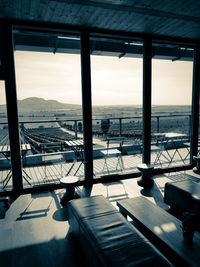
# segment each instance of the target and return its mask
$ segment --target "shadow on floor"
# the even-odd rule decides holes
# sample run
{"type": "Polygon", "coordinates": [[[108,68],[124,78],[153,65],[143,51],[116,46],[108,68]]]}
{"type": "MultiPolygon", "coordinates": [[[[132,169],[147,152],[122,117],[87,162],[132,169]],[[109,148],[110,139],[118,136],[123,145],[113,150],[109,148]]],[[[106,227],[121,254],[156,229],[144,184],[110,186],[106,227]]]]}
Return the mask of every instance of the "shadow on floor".
{"type": "Polygon", "coordinates": [[[163,194],[162,194],[160,189],[158,185],[155,182],[154,185],[152,188],[145,188],[141,189],[141,195],[145,196],[146,197],[153,197],[154,201],[155,201],[155,203],[163,209],[167,210],[169,209],[168,204],[167,206],[164,202],[163,194]]]}
{"type": "Polygon", "coordinates": [[[79,187],[76,187],[76,192],[79,197],[90,197],[92,192],[93,186],[94,185],[86,185],[81,188],[79,187]]]}
{"type": "Polygon", "coordinates": [[[65,221],[69,220],[67,218],[67,209],[68,208],[65,207],[61,208],[55,211],[52,217],[53,217],[54,220],[59,221],[65,221]]]}
{"type": "Polygon", "coordinates": [[[37,266],[38,267],[42,267],[46,266],[51,267],[59,266],[64,267],[62,266],[73,267],[86,267],[87,265],[86,261],[80,249],[80,248],[73,235],[69,232],[65,239],[61,239],[59,240],[53,239],[48,242],[39,244],[32,245],[20,248],[12,249],[6,251],[0,252],[0,257],[1,261],[0,265],[3,267],[22,267],[26,266],[33,267],[37,266]]]}
{"type": "Polygon", "coordinates": [[[6,214],[7,208],[5,207],[5,203],[4,202],[0,202],[0,219],[4,219],[6,214]]]}
{"type": "Polygon", "coordinates": [[[107,193],[106,197],[110,202],[114,202],[124,199],[128,198],[128,194],[125,188],[124,183],[120,181],[115,181],[117,182],[113,182],[103,183],[103,184],[106,188],[106,195],[107,193]],[[117,188],[117,190],[113,190],[116,186],[117,188]],[[120,193],[120,194],[118,193],[119,191],[120,193]]]}

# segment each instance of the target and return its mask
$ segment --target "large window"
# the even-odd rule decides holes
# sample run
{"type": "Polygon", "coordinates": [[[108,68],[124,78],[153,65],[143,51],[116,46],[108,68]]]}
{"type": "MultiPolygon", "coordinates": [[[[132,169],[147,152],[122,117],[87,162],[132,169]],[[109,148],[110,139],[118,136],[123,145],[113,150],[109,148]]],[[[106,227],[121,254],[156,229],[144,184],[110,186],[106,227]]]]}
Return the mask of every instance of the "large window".
{"type": "Polygon", "coordinates": [[[155,167],[169,167],[189,164],[190,154],[191,126],[191,114],[192,92],[193,59],[193,50],[192,48],[179,45],[166,45],[157,43],[153,43],[152,68],[152,134],[151,157],[151,162],[155,164],[155,167]]]}
{"type": "Polygon", "coordinates": [[[6,106],[5,89],[5,85],[4,81],[0,81],[0,191],[4,191],[4,190],[8,191],[12,190],[12,177],[10,153],[10,149],[9,134],[8,130],[7,111],[6,106]]]}
{"type": "Polygon", "coordinates": [[[48,183],[59,183],[60,178],[64,176],[76,175],[82,178],[84,174],[83,153],[82,118],[80,67],[80,40],[79,36],[22,32],[15,39],[15,63],[18,105],[20,135],[21,141],[21,150],[23,166],[23,178],[24,186],[33,186],[48,183]],[[23,39],[23,45],[19,42],[23,39]]]}
{"type": "MultiPolygon", "coordinates": [[[[16,28],[13,33],[19,124],[23,182],[23,188],[53,183],[59,183],[61,177],[75,175],[84,178],[84,151],[82,111],[81,75],[80,54],[80,34],[61,34],[46,32],[33,32],[16,28]]],[[[110,175],[123,174],[138,172],[137,165],[142,163],[143,109],[142,103],[143,99],[143,41],[125,38],[95,36],[93,33],[90,37],[91,68],[93,156],[94,178],[110,175]]],[[[192,84],[193,66],[193,47],[177,44],[167,44],[154,41],[152,45],[152,91],[151,128],[151,162],[155,167],[165,168],[190,164],[191,124],[192,84]]],[[[0,83],[1,94],[0,113],[1,146],[9,145],[4,82],[0,83]]],[[[0,154],[1,172],[1,189],[12,188],[12,179],[7,179],[11,173],[10,152],[0,154]]],[[[90,153],[89,148],[86,152],[86,157],[90,153]]]]}
{"type": "Polygon", "coordinates": [[[95,177],[116,174],[122,174],[134,171],[138,164],[142,162],[141,152],[142,150],[142,62],[143,46],[141,42],[136,41],[95,38],[91,38],[91,65],[92,87],[92,102],[93,136],[93,148],[94,170],[95,177]]]}

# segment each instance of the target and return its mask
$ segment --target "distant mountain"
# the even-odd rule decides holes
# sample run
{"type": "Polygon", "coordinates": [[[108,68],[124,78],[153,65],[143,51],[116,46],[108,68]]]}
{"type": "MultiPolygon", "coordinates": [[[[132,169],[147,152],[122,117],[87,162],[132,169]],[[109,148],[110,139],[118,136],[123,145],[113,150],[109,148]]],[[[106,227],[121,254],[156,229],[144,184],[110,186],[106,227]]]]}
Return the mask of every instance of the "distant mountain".
{"type": "MultiPolygon", "coordinates": [[[[18,100],[18,109],[19,113],[29,113],[48,112],[52,112],[60,110],[60,111],[69,110],[73,110],[80,112],[82,105],[61,103],[61,102],[54,100],[46,100],[42,98],[35,97],[31,97],[22,100],[18,100]]],[[[93,106],[93,116],[101,117],[106,114],[110,116],[110,117],[129,116],[137,115],[138,116],[142,115],[142,107],[138,105],[106,105],[104,106],[93,106]]],[[[161,115],[176,114],[180,114],[191,113],[191,106],[179,105],[152,105],[152,115],[161,115]]],[[[0,105],[0,113],[5,113],[6,109],[6,105],[0,105]]]]}
{"type": "MultiPolygon", "coordinates": [[[[19,112],[23,112],[42,111],[50,111],[64,109],[77,109],[81,107],[80,105],[74,104],[68,104],[62,103],[58,101],[54,100],[46,100],[42,98],[35,97],[31,97],[22,100],[18,100],[18,108],[19,112]]],[[[0,105],[0,110],[2,111],[6,109],[5,105],[0,105]]]]}

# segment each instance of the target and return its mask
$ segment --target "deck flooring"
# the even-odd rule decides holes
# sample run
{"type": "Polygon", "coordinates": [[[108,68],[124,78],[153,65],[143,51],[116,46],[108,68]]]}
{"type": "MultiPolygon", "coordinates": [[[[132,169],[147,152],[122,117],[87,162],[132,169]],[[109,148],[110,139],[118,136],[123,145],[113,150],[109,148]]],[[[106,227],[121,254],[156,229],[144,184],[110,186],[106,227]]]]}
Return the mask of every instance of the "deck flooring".
{"type": "MultiPolygon", "coordinates": [[[[23,175],[29,181],[30,181],[31,185],[27,183],[26,179],[23,179],[24,187],[36,186],[46,184],[50,184],[59,183],[61,177],[68,175],[76,175],[80,177],[80,179],[84,179],[84,165],[80,161],[72,162],[64,162],[60,162],[55,164],[49,165],[39,165],[28,167],[24,167],[23,170],[24,170],[23,175]],[[30,177],[31,181],[27,178],[30,177]]],[[[117,157],[113,157],[94,159],[93,163],[94,169],[94,178],[103,176],[109,174],[123,174],[132,173],[137,170],[137,166],[142,163],[142,154],[136,154],[134,155],[125,155],[121,156],[123,164],[123,168],[118,164],[117,166],[118,161],[117,157]],[[105,167],[105,159],[107,164],[105,167]]],[[[189,163],[189,159],[188,158],[183,162],[178,154],[176,153],[172,163],[169,164],[169,160],[167,158],[167,153],[165,158],[163,155],[154,167],[161,167],[178,166],[189,163]]],[[[11,178],[4,190],[3,185],[3,181],[10,170],[0,170],[0,191],[12,189],[12,180],[11,178]]],[[[188,152],[185,148],[181,149],[181,155],[185,158],[188,152]]],[[[152,152],[151,157],[151,162],[155,161],[157,154],[156,152],[152,152]]],[[[172,156],[175,150],[171,150],[170,153],[172,156]]]]}

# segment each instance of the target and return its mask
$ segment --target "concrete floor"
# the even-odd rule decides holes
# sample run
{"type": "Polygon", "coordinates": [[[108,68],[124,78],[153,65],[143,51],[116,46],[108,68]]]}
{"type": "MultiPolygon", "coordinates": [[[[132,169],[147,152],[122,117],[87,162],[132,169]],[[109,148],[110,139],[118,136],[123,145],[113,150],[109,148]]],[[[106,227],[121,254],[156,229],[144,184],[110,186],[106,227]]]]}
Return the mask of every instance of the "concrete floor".
{"type": "MultiPolygon", "coordinates": [[[[71,233],[69,227],[66,214],[66,209],[60,205],[60,200],[65,190],[56,190],[56,191],[37,194],[32,194],[22,195],[11,203],[10,207],[3,217],[4,210],[2,202],[0,208],[1,212],[0,227],[0,267],[43,266],[73,266],[71,267],[88,266],[78,244],[71,233]]],[[[137,179],[129,179],[112,183],[96,184],[87,191],[83,191],[84,188],[78,188],[77,192],[83,196],[83,192],[89,195],[103,195],[110,200],[110,201],[116,207],[116,201],[120,199],[134,197],[142,195],[161,207],[167,210],[168,206],[163,202],[164,186],[166,182],[179,179],[199,179],[198,175],[194,175],[192,171],[178,173],[154,177],[155,184],[152,189],[145,190],[137,185],[137,179]]]]}

